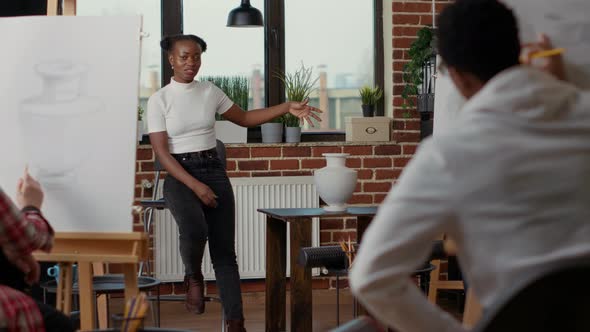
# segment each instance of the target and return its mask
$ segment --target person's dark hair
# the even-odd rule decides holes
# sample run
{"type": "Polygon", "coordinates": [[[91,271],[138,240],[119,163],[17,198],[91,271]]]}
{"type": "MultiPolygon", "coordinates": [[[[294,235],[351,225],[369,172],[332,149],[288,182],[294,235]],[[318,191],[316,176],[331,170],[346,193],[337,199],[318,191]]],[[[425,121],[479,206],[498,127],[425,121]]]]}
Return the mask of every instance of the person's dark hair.
{"type": "Polygon", "coordinates": [[[197,36],[191,34],[187,35],[179,34],[177,35],[171,35],[165,37],[161,40],[160,45],[163,50],[167,52],[171,52],[174,48],[174,44],[178,41],[182,41],[187,40],[192,41],[200,45],[202,52],[205,52],[207,48],[206,42],[201,38],[197,36]]]}
{"type": "Polygon", "coordinates": [[[483,81],[486,82],[500,72],[519,63],[519,57],[521,49],[517,22],[512,10],[496,0],[457,0],[445,8],[440,15],[437,23],[438,51],[447,66],[452,67],[460,71],[471,73],[483,81]]]}

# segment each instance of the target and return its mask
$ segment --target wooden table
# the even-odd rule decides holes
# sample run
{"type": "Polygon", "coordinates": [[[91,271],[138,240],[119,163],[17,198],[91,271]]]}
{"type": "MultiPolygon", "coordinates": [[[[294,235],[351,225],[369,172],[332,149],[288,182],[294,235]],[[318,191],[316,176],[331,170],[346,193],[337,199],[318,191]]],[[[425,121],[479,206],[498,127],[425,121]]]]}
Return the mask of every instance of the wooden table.
{"type": "Polygon", "coordinates": [[[327,212],[320,208],[293,208],[271,209],[257,209],[267,216],[266,233],[266,291],[265,314],[265,331],[269,332],[286,331],[286,249],[287,224],[290,228],[290,301],[291,325],[290,332],[312,332],[312,301],[311,268],[305,268],[296,263],[301,247],[311,247],[312,218],[319,217],[356,217],[357,242],[359,242],[368,225],[376,213],[378,207],[374,207],[351,207],[343,212],[327,212]]]}

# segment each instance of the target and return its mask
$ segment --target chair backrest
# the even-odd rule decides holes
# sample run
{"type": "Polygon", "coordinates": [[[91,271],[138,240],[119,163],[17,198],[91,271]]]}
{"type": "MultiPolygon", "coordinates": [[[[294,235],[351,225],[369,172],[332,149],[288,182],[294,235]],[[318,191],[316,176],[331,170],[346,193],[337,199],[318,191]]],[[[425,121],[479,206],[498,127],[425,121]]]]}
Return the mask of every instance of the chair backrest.
{"type": "Polygon", "coordinates": [[[221,140],[217,139],[216,142],[216,147],[218,156],[221,161],[224,168],[225,169],[227,168],[226,151],[225,145],[224,144],[221,140]]]}
{"type": "Polygon", "coordinates": [[[547,332],[562,331],[575,332],[590,331],[590,257],[580,260],[564,262],[558,266],[548,269],[537,278],[531,281],[525,281],[516,286],[491,308],[484,311],[484,315],[474,330],[478,332],[523,331],[547,332]]]}
{"type": "Polygon", "coordinates": [[[158,196],[158,191],[160,180],[160,175],[162,171],[164,168],[163,166],[157,157],[154,157],[154,169],[155,173],[154,182],[154,186],[152,192],[152,200],[156,200],[159,199],[158,196]]]}

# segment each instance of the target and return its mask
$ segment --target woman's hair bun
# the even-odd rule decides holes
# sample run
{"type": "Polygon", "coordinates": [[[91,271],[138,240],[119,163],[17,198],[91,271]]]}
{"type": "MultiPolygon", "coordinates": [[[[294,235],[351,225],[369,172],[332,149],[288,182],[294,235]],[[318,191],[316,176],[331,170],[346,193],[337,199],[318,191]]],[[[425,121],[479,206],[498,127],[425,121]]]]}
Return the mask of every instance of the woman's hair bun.
{"type": "Polygon", "coordinates": [[[161,40],[160,44],[161,48],[165,51],[169,51],[171,47],[171,42],[169,37],[165,37],[161,40]]]}
{"type": "Polygon", "coordinates": [[[200,45],[202,52],[205,52],[207,48],[206,42],[201,38],[197,36],[193,35],[186,35],[180,34],[176,35],[172,35],[164,37],[159,44],[164,51],[169,52],[173,49],[175,42],[180,41],[187,40],[192,41],[200,45]]]}

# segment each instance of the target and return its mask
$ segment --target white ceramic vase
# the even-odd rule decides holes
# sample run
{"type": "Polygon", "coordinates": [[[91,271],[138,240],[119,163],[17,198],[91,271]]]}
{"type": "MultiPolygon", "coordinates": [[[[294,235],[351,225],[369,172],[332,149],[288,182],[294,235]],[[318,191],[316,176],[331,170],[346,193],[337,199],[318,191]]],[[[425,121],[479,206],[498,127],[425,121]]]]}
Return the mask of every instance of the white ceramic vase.
{"type": "Polygon", "coordinates": [[[321,198],[327,205],[323,209],[330,212],[338,212],[346,210],[346,203],[353,193],[356,187],[357,179],[357,172],[345,166],[346,158],[349,154],[343,153],[324,153],[323,155],[326,159],[327,163],[326,167],[315,171],[314,176],[316,187],[321,198]]]}

